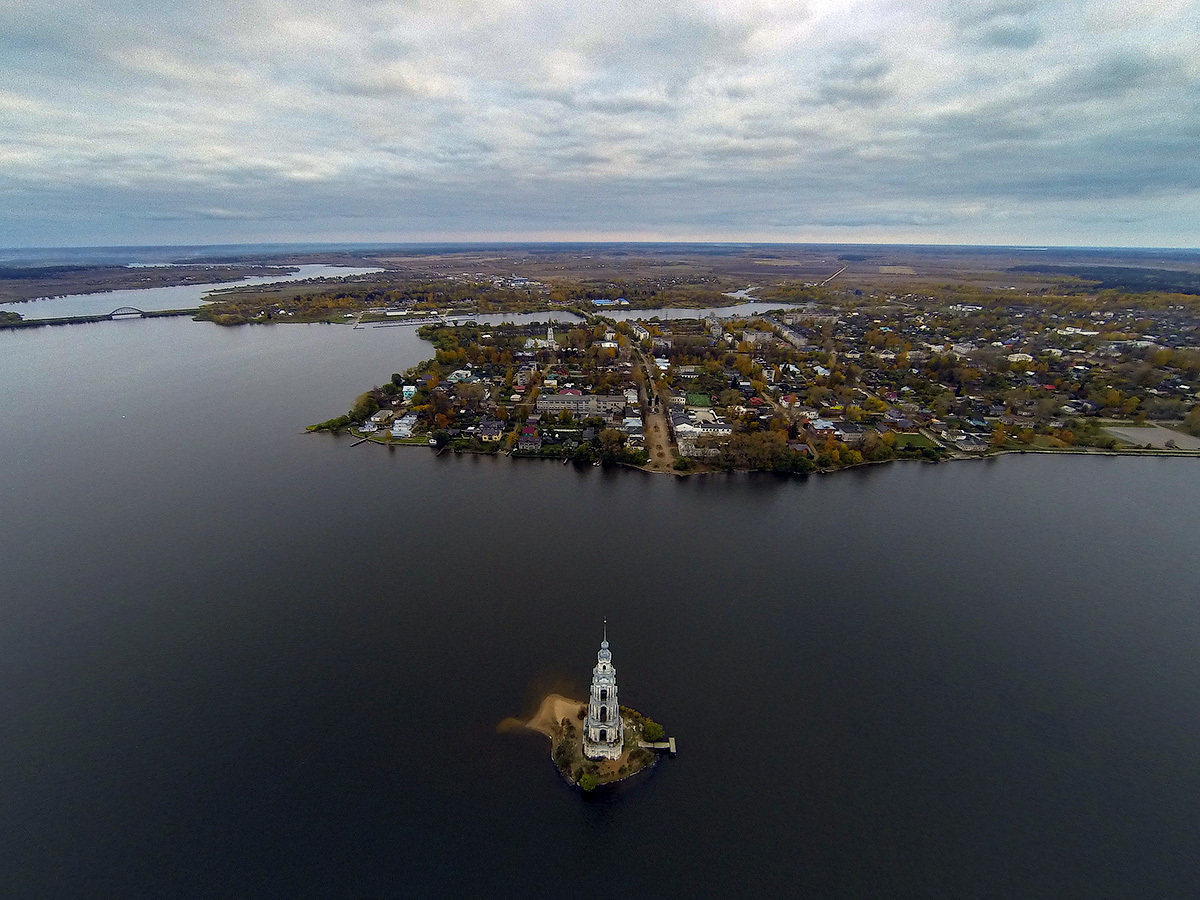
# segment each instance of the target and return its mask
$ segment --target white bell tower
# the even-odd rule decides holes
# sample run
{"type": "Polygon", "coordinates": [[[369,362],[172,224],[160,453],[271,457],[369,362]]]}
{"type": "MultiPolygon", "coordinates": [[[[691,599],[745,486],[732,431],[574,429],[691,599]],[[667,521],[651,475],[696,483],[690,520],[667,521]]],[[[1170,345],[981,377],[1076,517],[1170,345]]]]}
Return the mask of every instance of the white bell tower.
{"type": "Polygon", "coordinates": [[[593,671],[583,742],[584,755],[591,759],[617,759],[622,755],[624,735],[618,700],[615,668],[612,666],[605,618],[604,635],[593,671]]]}

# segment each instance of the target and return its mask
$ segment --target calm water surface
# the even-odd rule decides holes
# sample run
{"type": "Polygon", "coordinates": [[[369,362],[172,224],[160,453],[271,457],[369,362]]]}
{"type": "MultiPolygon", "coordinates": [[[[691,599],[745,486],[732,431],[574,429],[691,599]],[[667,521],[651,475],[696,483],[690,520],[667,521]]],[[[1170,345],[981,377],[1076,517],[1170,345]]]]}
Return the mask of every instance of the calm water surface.
{"type": "Polygon", "coordinates": [[[646,890],[666,896],[1182,897],[1200,884],[1200,728],[1198,470],[1194,460],[1027,457],[935,466],[903,464],[806,481],[744,476],[687,479],[380,448],[301,431],[425,354],[412,329],[285,326],[230,329],[179,320],[141,320],[0,333],[0,541],[0,882],[8,896],[560,896],[603,859],[615,897],[646,890]],[[496,733],[500,718],[528,711],[546,689],[584,692],[606,614],[624,701],[664,721],[681,754],[623,789],[584,799],[557,779],[540,735],[496,733]]]}
{"type": "Polygon", "coordinates": [[[199,306],[212,291],[238,287],[281,283],[316,278],[336,278],[384,271],[378,268],[335,266],[320,264],[295,265],[296,272],[289,274],[254,276],[231,282],[181,285],[72,295],[15,303],[0,304],[5,309],[18,312],[27,319],[41,319],[69,316],[102,315],[124,306],[129,306],[146,311],[170,309],[190,309],[199,306]]]}

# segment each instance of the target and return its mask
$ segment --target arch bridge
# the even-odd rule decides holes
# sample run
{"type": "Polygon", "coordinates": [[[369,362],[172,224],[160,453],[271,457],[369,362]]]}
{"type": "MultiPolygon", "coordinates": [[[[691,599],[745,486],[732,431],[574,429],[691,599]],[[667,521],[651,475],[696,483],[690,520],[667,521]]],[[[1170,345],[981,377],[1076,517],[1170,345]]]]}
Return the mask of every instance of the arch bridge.
{"type": "Polygon", "coordinates": [[[124,306],[118,308],[110,313],[108,318],[112,319],[140,317],[145,317],[145,311],[129,306],[124,306]]]}

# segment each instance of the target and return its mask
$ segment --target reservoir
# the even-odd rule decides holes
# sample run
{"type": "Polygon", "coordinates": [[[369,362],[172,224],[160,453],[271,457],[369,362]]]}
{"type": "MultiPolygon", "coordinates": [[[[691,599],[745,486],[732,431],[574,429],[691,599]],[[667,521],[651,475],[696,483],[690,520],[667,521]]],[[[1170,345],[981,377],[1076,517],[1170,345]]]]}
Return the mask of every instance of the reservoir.
{"type": "Polygon", "coordinates": [[[339,266],[319,264],[294,265],[295,272],[244,278],[238,281],[204,284],[193,284],[70,295],[29,301],[0,304],[0,308],[19,313],[26,319],[37,319],[73,316],[102,315],[124,306],[129,306],[145,311],[172,309],[193,309],[201,305],[210,292],[237,287],[272,284],[319,278],[340,278],[383,271],[378,268],[339,266]]]}
{"type": "Polygon", "coordinates": [[[413,328],[294,325],[228,328],[177,318],[0,332],[0,728],[0,880],[9,896],[562,896],[571,879],[607,863],[612,896],[1186,897],[1200,880],[1200,627],[1196,533],[1200,474],[1194,459],[1021,456],[935,465],[900,463],[804,479],[743,475],[674,478],[631,471],[381,448],[303,431],[430,353],[413,328]],[[584,798],[559,779],[540,734],[497,732],[501,718],[531,713],[545,692],[584,693],[605,617],[623,702],[656,718],[678,742],[679,755],[617,789],[584,798]]]}

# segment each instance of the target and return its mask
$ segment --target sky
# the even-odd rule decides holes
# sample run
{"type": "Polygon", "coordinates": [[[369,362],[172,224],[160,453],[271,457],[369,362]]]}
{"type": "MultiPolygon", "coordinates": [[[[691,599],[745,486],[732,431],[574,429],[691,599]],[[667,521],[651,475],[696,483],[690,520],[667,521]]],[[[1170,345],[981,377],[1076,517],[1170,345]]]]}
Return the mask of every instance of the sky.
{"type": "Polygon", "coordinates": [[[296,0],[0,0],[0,246],[48,246],[266,241],[577,240],[689,240],[1032,244],[1200,247],[1200,0],[955,0],[757,0],[625,2],[618,0],[348,2],[296,0]]]}

